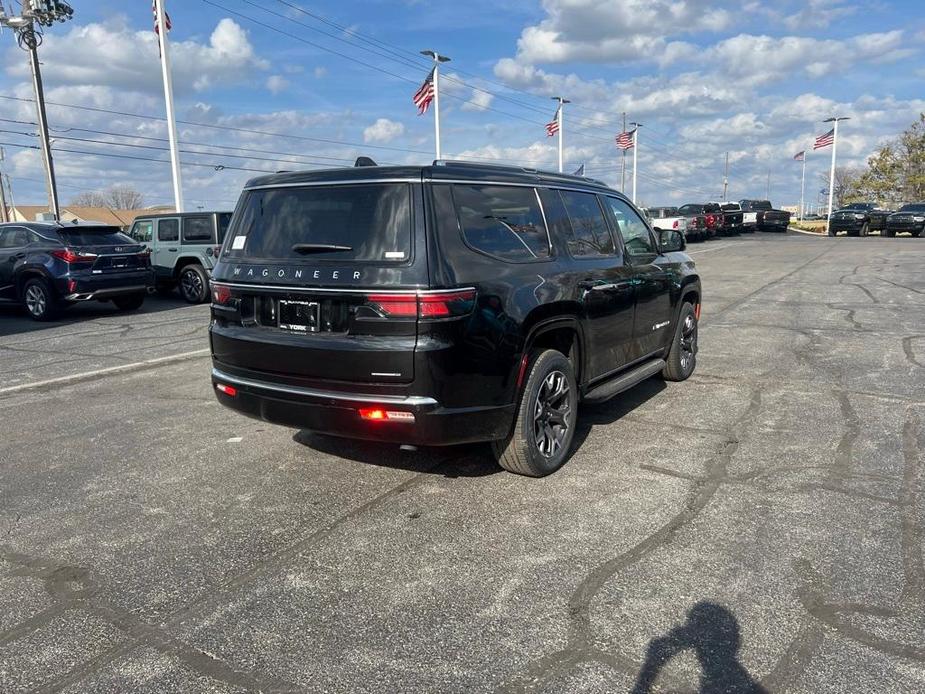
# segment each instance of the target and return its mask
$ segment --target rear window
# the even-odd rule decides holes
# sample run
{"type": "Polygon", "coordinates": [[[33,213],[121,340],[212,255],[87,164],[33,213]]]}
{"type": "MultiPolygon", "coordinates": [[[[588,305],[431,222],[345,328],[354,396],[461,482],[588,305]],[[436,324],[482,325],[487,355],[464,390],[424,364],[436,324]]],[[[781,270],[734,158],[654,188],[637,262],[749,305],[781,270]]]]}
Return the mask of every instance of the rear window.
{"type": "Polygon", "coordinates": [[[549,238],[535,190],[528,187],[464,185],[453,185],[453,198],[463,235],[468,245],[474,249],[505,261],[520,262],[548,258],[550,254],[549,238]]]}
{"type": "Polygon", "coordinates": [[[702,210],[702,205],[695,205],[689,204],[681,207],[678,211],[682,214],[700,214],[702,210]]]}
{"type": "Polygon", "coordinates": [[[920,213],[925,212],[925,204],[908,204],[901,207],[899,211],[902,212],[918,212],[920,213]]]}
{"type": "Polygon", "coordinates": [[[721,205],[721,209],[724,211],[740,211],[739,205],[732,203],[721,205]]]}
{"type": "Polygon", "coordinates": [[[231,218],[231,213],[227,212],[222,213],[218,213],[218,243],[222,243],[226,234],[231,218]]]}
{"type": "Polygon", "coordinates": [[[372,261],[399,264],[410,259],[412,232],[411,209],[411,185],[401,184],[360,184],[333,186],[292,187],[249,191],[234,219],[224,253],[230,258],[333,260],[372,261]]]}
{"type": "Polygon", "coordinates": [[[77,246],[98,245],[110,245],[131,244],[135,243],[130,237],[122,233],[118,227],[112,226],[100,226],[96,227],[65,227],[58,230],[58,234],[65,244],[77,246]]]}

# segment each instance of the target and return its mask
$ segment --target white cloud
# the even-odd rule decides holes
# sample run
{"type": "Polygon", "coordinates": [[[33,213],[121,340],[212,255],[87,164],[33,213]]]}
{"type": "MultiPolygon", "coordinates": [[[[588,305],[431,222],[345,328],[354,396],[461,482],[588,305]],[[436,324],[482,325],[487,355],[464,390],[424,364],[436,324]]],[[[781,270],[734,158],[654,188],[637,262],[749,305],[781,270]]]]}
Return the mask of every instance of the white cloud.
{"type": "Polygon", "coordinates": [[[278,94],[286,90],[289,86],[289,81],[280,75],[274,75],[269,76],[266,81],[266,87],[274,95],[278,94]]]}
{"type": "Polygon", "coordinates": [[[365,128],[363,132],[363,138],[365,143],[387,143],[402,135],[405,130],[404,125],[399,122],[392,121],[386,118],[378,118],[375,123],[365,128]]]}
{"type": "Polygon", "coordinates": [[[313,75],[317,78],[321,78],[326,76],[328,72],[326,68],[322,66],[318,66],[313,69],[313,75]]]}
{"type": "Polygon", "coordinates": [[[490,106],[494,98],[492,93],[478,89],[473,89],[471,97],[468,101],[464,102],[461,108],[466,111],[484,111],[490,106]]]}
{"type": "MultiPolygon", "coordinates": [[[[156,35],[148,29],[137,31],[130,30],[121,16],[108,22],[71,26],[66,33],[47,33],[42,46],[42,62],[46,80],[56,85],[94,85],[154,93],[162,90],[156,35]]],[[[191,40],[170,42],[170,53],[175,91],[180,95],[192,90],[203,91],[215,86],[239,83],[249,78],[254,71],[265,70],[269,63],[257,55],[244,29],[231,19],[223,18],[217,23],[206,44],[191,40]]],[[[28,68],[18,49],[11,48],[10,60],[6,62],[8,73],[19,78],[28,78],[28,68]]]]}

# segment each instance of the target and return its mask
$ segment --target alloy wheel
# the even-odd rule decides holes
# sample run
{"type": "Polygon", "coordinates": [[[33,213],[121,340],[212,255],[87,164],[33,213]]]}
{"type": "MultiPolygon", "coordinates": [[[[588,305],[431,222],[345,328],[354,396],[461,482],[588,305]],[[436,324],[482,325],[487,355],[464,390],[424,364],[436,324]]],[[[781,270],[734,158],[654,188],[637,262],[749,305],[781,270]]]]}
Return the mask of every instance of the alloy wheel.
{"type": "Polygon", "coordinates": [[[538,392],[534,409],[534,437],[537,449],[546,459],[554,456],[562,447],[568,433],[571,410],[569,399],[570,390],[568,380],[563,372],[556,370],[550,372],[545,378],[538,392]]]}
{"type": "Polygon", "coordinates": [[[188,270],[183,273],[181,280],[181,287],[185,298],[191,301],[198,301],[202,295],[203,285],[201,278],[195,271],[188,270]]]}
{"type": "Polygon", "coordinates": [[[33,316],[39,317],[45,314],[47,306],[47,297],[45,292],[40,285],[33,284],[26,290],[25,297],[25,302],[27,309],[33,316]]]}
{"type": "Polygon", "coordinates": [[[682,369],[685,373],[692,367],[697,348],[697,322],[693,314],[686,315],[682,324],[680,344],[681,351],[680,356],[680,361],[682,369]]]}

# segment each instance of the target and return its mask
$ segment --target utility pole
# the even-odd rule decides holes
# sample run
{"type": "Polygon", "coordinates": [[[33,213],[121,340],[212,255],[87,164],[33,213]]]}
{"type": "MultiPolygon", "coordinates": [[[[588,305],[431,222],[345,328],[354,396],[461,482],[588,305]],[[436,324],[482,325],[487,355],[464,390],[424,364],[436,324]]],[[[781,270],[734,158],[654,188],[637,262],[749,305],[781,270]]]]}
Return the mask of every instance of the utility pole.
{"type": "Polygon", "coordinates": [[[449,57],[441,55],[435,51],[431,50],[422,50],[421,54],[431,58],[434,62],[433,75],[434,105],[435,143],[435,154],[437,160],[441,159],[440,116],[439,93],[439,68],[440,64],[451,60],[449,57]]]}
{"type": "Polygon", "coordinates": [[[560,96],[550,98],[558,102],[558,106],[556,115],[558,124],[558,172],[563,173],[563,159],[564,137],[564,105],[572,102],[560,96]]]}
{"type": "Polygon", "coordinates": [[[725,154],[725,161],[723,181],[723,187],[722,200],[725,202],[727,198],[728,180],[728,172],[729,156],[728,151],[725,154]]]}
{"type": "Polygon", "coordinates": [[[633,137],[633,166],[632,189],[632,201],[635,205],[636,200],[637,186],[637,175],[638,137],[639,129],[643,124],[631,121],[630,125],[634,126],[633,137]]]}
{"type": "Polygon", "coordinates": [[[828,197],[828,210],[826,226],[826,232],[828,236],[832,211],[836,162],[837,139],[838,133],[838,123],[843,120],[848,120],[848,117],[839,117],[835,116],[824,121],[833,123],[833,133],[832,154],[828,197]]]}
{"type": "Polygon", "coordinates": [[[768,170],[767,179],[766,200],[770,200],[770,187],[771,169],[769,168],[768,170]]]}
{"type": "MultiPolygon", "coordinates": [[[[3,175],[1,170],[0,173],[0,219],[3,223],[10,221],[6,203],[4,187],[3,186],[3,175]]],[[[0,165],[4,161],[5,157],[4,149],[0,146],[0,165]]]]}
{"type": "Polygon", "coordinates": [[[20,47],[29,52],[31,69],[36,102],[39,131],[48,195],[49,207],[56,220],[60,218],[53,159],[50,145],[41,73],[37,50],[42,40],[42,27],[52,26],[55,21],[64,22],[72,17],[74,11],[67,3],[60,0],[22,0],[20,16],[8,16],[0,1],[0,25],[13,29],[20,47]]]}
{"type": "MultiPolygon", "coordinates": [[[[621,193],[625,193],[625,184],[626,162],[626,150],[625,147],[622,151],[622,159],[621,182],[621,193]]],[[[626,112],[622,112],[622,120],[623,124],[621,133],[626,133],[626,112]]]]}

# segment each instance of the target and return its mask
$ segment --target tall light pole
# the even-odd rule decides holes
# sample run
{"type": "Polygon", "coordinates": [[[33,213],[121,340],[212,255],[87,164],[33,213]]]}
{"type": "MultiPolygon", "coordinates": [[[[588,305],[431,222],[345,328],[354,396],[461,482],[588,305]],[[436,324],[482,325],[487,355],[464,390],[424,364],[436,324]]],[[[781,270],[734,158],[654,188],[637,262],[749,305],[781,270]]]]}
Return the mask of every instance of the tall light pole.
{"type": "MultiPolygon", "coordinates": [[[[626,149],[622,147],[622,157],[621,180],[621,187],[620,189],[621,193],[625,193],[625,180],[626,158],[626,149]]],[[[626,133],[626,114],[624,111],[622,114],[622,133],[626,133]]]]}
{"type": "Polygon", "coordinates": [[[563,173],[563,158],[564,136],[564,104],[570,103],[571,101],[560,96],[550,97],[558,102],[557,114],[558,128],[558,171],[563,173]]]}
{"type": "Polygon", "coordinates": [[[826,119],[822,122],[829,123],[833,123],[833,132],[832,155],[830,173],[828,201],[828,210],[826,228],[826,232],[828,236],[831,219],[833,200],[835,171],[838,130],[838,122],[850,119],[847,117],[839,117],[836,116],[826,119]]]}
{"type": "Polygon", "coordinates": [[[449,62],[451,59],[432,50],[422,50],[421,54],[431,58],[434,62],[433,77],[434,103],[435,144],[435,154],[437,160],[441,159],[440,118],[439,93],[439,68],[441,63],[449,62]]]}
{"type": "Polygon", "coordinates": [[[726,201],[727,196],[728,182],[728,174],[729,156],[728,151],[725,154],[725,160],[723,182],[723,187],[722,200],[726,201]]]}
{"type": "Polygon", "coordinates": [[[49,207],[56,220],[60,218],[53,159],[50,145],[41,73],[37,50],[42,40],[41,28],[53,25],[55,21],[63,22],[71,18],[74,10],[66,3],[60,0],[21,0],[21,15],[9,17],[0,1],[0,25],[10,28],[15,32],[19,46],[29,52],[31,69],[36,102],[38,122],[48,195],[49,207]]]}
{"type": "Polygon", "coordinates": [[[178,147],[178,142],[172,86],[172,76],[169,59],[169,50],[167,36],[170,29],[170,21],[164,6],[164,0],[153,0],[153,7],[155,18],[155,30],[158,41],[160,59],[162,70],[162,78],[165,96],[165,102],[172,177],[176,212],[184,212],[181,172],[178,147]]]}
{"type": "Polygon", "coordinates": [[[632,189],[632,202],[636,204],[637,182],[637,171],[638,141],[638,136],[639,128],[643,126],[643,124],[636,122],[631,122],[629,125],[634,126],[633,137],[633,166],[632,189]]]}

